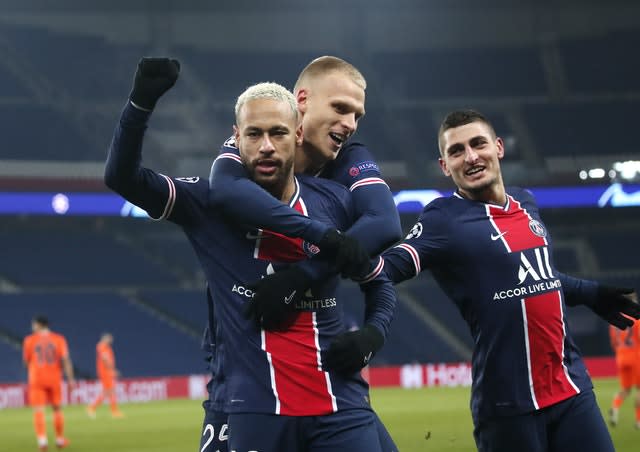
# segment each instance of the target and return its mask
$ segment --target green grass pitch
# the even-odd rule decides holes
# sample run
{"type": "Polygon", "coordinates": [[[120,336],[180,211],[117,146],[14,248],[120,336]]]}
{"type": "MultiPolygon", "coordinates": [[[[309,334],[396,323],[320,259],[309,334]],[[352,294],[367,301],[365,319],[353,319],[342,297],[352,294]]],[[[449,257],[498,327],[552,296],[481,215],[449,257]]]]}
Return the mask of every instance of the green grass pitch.
{"type": "MultiPolygon", "coordinates": [[[[66,407],[65,412],[68,436],[72,443],[66,452],[197,452],[202,416],[202,410],[198,401],[181,400],[144,404],[129,404],[121,406],[127,417],[123,419],[111,419],[107,406],[100,407],[97,420],[89,419],[81,406],[66,407]]],[[[472,434],[472,426],[468,408],[469,388],[431,388],[410,390],[396,389],[376,389],[371,392],[374,407],[388,428],[402,452],[431,451],[467,452],[475,450],[472,434]]],[[[30,409],[0,411],[0,452],[36,452],[30,409]]],[[[637,451],[640,434],[633,426],[634,421],[633,404],[629,398],[621,409],[619,425],[611,430],[617,452],[637,451]]],[[[602,410],[606,412],[613,394],[617,388],[617,381],[613,379],[597,379],[595,383],[598,400],[602,410]]],[[[51,441],[51,415],[47,411],[47,419],[51,441]]]]}

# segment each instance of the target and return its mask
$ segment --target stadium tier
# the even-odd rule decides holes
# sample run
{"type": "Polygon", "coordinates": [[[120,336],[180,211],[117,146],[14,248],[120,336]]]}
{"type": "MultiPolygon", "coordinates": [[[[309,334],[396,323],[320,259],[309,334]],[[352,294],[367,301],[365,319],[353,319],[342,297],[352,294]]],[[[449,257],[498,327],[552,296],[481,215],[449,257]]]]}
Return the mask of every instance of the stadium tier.
{"type": "Polygon", "coordinates": [[[3,24],[2,34],[11,44],[14,50],[20,57],[20,63],[38,73],[46,75],[53,90],[61,91],[70,96],[88,100],[107,99],[120,96],[130,88],[131,76],[117,69],[123,65],[128,67],[135,66],[141,54],[146,53],[147,49],[143,46],[133,45],[117,45],[103,38],[86,34],[79,40],[76,34],[48,30],[38,27],[8,25],[3,24]]]}
{"type": "Polygon", "coordinates": [[[0,339],[0,362],[2,362],[2,366],[0,366],[0,382],[18,382],[26,380],[26,370],[22,363],[22,353],[16,344],[11,344],[0,339]]]}
{"type": "Polygon", "coordinates": [[[395,52],[380,52],[372,56],[373,67],[380,73],[384,74],[385,86],[391,96],[428,98],[426,99],[503,97],[514,96],[540,96],[546,93],[546,86],[543,67],[538,48],[532,47],[525,48],[477,49],[447,49],[395,52]]]}
{"type": "Polygon", "coordinates": [[[637,59],[630,56],[629,49],[640,40],[640,33],[636,30],[620,30],[607,33],[599,33],[595,36],[569,39],[562,39],[559,43],[560,54],[564,64],[568,86],[571,92],[583,94],[594,93],[602,94],[611,93],[622,93],[630,91],[636,91],[640,89],[640,79],[636,76],[640,70],[640,64],[637,59]]]}
{"type": "Polygon", "coordinates": [[[148,258],[140,248],[119,242],[115,237],[91,231],[75,231],[71,233],[60,230],[45,230],[39,231],[14,230],[0,232],[0,246],[3,250],[3,258],[0,262],[0,273],[5,279],[18,286],[27,287],[86,287],[110,285],[136,285],[177,283],[175,276],[166,268],[158,265],[148,258]]]}
{"type": "Polygon", "coordinates": [[[44,293],[0,294],[0,304],[2,311],[0,318],[0,329],[13,337],[21,338],[30,333],[31,318],[37,314],[45,314],[49,319],[51,329],[66,336],[72,359],[80,377],[95,377],[96,344],[102,332],[111,332],[115,338],[114,347],[119,368],[124,376],[155,376],[196,373],[201,373],[206,370],[200,346],[200,338],[177,329],[165,320],[160,318],[151,311],[123,296],[112,293],[88,292],[79,293],[57,292],[44,293]]]}
{"type": "Polygon", "coordinates": [[[575,157],[611,155],[637,157],[636,142],[633,134],[624,132],[635,127],[635,115],[637,111],[637,103],[625,100],[618,101],[599,101],[572,103],[549,103],[525,106],[523,111],[525,119],[530,128],[537,149],[543,156],[552,157],[565,155],[575,157]],[[611,130],[620,131],[612,141],[611,130]]]}
{"type": "Polygon", "coordinates": [[[141,302],[159,312],[187,327],[194,331],[200,332],[204,327],[207,320],[207,308],[205,294],[205,288],[198,290],[187,290],[183,289],[165,290],[151,290],[141,291],[138,297],[141,302]]]}

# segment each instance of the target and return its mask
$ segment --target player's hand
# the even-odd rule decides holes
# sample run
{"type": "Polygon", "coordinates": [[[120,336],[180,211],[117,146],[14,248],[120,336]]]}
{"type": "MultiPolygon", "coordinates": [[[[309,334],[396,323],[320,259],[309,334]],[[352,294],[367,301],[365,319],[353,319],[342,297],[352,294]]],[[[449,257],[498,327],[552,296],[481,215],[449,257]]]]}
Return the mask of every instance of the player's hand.
{"type": "Polygon", "coordinates": [[[333,262],[339,273],[345,278],[359,279],[365,276],[369,272],[370,266],[370,258],[368,254],[356,239],[342,233],[332,227],[323,237],[318,245],[320,249],[318,256],[325,258],[333,262]]]}
{"type": "Polygon", "coordinates": [[[603,285],[598,287],[596,300],[591,309],[606,321],[620,329],[624,329],[633,325],[633,319],[640,319],[640,305],[638,302],[637,294],[634,289],[628,288],[621,288],[603,285]]]}
{"type": "Polygon", "coordinates": [[[367,365],[379,349],[383,346],[384,340],[383,335],[373,325],[366,325],[361,329],[340,334],[333,340],[324,356],[323,362],[327,369],[337,372],[344,375],[350,375],[359,371],[367,365]]]}
{"type": "Polygon", "coordinates": [[[132,102],[137,106],[145,110],[149,111],[153,110],[158,99],[176,83],[180,69],[180,64],[176,59],[162,58],[153,58],[143,57],[138,64],[134,79],[133,87],[129,97],[132,102]]]}
{"type": "Polygon", "coordinates": [[[290,267],[277,271],[248,286],[253,292],[253,297],[246,306],[245,317],[255,320],[258,325],[266,330],[283,330],[294,320],[296,303],[303,298],[305,292],[311,286],[312,282],[308,274],[297,266],[290,267]]]}

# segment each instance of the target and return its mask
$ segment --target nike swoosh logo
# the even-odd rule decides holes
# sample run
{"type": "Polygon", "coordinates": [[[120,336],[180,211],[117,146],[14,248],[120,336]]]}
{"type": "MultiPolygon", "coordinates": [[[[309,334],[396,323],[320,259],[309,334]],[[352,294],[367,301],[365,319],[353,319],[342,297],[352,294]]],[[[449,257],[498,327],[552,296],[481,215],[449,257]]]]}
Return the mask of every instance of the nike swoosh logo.
{"type": "Polygon", "coordinates": [[[491,235],[491,240],[494,241],[498,240],[499,239],[509,232],[507,231],[501,233],[496,235],[492,234],[491,235]]]}
{"type": "Polygon", "coordinates": [[[285,304],[290,304],[297,291],[298,290],[294,290],[289,296],[285,296],[284,299],[285,304]]]}

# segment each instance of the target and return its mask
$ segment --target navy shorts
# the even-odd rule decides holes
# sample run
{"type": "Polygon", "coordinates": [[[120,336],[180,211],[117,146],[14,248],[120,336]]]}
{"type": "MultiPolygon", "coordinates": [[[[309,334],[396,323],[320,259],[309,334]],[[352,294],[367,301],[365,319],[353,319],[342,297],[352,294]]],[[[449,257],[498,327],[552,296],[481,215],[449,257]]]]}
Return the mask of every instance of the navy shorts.
{"type": "Polygon", "coordinates": [[[228,433],[227,414],[219,411],[215,411],[210,408],[210,403],[208,400],[203,403],[205,414],[202,431],[200,439],[200,452],[228,452],[228,433]]]}
{"type": "Polygon", "coordinates": [[[615,452],[612,440],[597,404],[593,391],[589,390],[544,409],[521,415],[496,418],[480,421],[473,432],[479,452],[615,452]]]}
{"type": "Polygon", "coordinates": [[[377,416],[372,411],[365,409],[352,409],[321,416],[287,416],[268,414],[246,413],[233,413],[229,415],[229,452],[281,452],[285,451],[308,452],[382,452],[377,416]]]}

